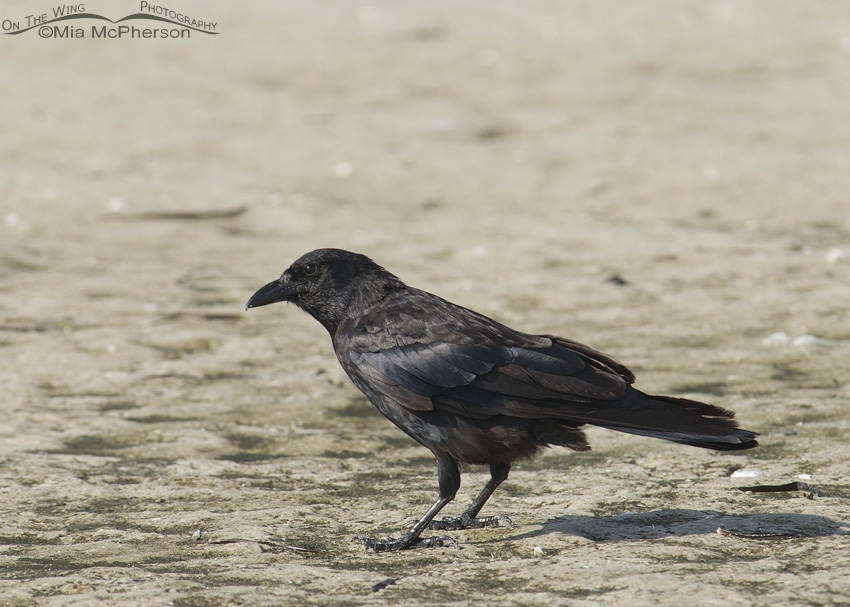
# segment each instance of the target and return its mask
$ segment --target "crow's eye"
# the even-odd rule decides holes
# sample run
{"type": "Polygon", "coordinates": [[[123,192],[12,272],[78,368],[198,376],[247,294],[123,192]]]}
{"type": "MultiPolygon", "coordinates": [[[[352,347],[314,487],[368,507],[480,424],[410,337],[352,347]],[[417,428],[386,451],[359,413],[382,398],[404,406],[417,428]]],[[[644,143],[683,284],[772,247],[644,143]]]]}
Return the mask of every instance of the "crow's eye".
{"type": "Polygon", "coordinates": [[[313,276],[317,273],[318,269],[317,265],[315,264],[307,264],[304,268],[304,274],[308,276],[313,276]]]}

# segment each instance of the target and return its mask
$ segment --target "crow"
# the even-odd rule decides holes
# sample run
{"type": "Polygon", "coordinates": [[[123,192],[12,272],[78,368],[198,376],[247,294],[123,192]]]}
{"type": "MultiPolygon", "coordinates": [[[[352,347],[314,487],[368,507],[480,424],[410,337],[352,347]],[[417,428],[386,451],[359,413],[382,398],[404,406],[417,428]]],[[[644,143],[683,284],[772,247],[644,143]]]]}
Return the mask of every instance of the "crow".
{"type": "Polygon", "coordinates": [[[301,256],[277,279],[260,288],[247,302],[247,309],[287,300],[317,319],[330,334],[337,359],[353,383],[383,415],[435,455],[438,471],[439,498],[401,538],[362,539],[366,548],[377,552],[443,545],[443,537],[420,538],[423,529],[444,530],[498,526],[502,516],[477,517],[481,509],[496,488],[507,479],[512,463],[535,458],[544,448],[555,445],[581,451],[590,449],[581,427],[586,424],[723,452],[757,447],[756,433],[738,428],[732,412],[717,406],[680,398],[647,395],[632,387],[635,375],[614,358],[580,342],[558,336],[525,334],[473,311],[408,285],[364,255],[337,249],[319,249],[301,256]],[[461,481],[459,464],[489,465],[490,480],[460,517],[433,519],[455,496],[461,481]]]}

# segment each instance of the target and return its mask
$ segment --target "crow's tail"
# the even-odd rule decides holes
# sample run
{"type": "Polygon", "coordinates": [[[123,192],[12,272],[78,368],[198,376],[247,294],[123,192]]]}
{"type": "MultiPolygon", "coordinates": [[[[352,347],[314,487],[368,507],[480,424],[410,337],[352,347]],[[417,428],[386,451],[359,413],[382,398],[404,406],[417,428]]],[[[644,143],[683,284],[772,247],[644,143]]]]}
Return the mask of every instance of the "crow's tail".
{"type": "MultiPolygon", "coordinates": [[[[636,393],[644,397],[649,407],[642,406],[638,412],[627,406],[606,411],[605,420],[599,419],[588,423],[622,432],[657,438],[702,448],[729,451],[750,449],[758,445],[755,432],[739,429],[734,418],[734,413],[720,407],[686,399],[663,396],[645,395],[633,389],[633,399],[636,393]]],[[[622,404],[633,400],[627,397],[622,404]]]]}

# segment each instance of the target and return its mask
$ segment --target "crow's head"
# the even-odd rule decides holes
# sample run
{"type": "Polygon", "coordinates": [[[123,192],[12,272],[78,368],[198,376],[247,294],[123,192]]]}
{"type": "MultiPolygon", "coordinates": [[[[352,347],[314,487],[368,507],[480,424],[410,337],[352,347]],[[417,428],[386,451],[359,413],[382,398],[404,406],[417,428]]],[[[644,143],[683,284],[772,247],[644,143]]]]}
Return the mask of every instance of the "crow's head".
{"type": "Polygon", "coordinates": [[[388,294],[405,286],[399,279],[365,256],[338,249],[318,249],[304,255],[297,260],[277,279],[260,288],[248,301],[247,308],[258,307],[281,301],[292,302],[318,320],[333,335],[338,325],[348,317],[361,314],[388,294]]]}

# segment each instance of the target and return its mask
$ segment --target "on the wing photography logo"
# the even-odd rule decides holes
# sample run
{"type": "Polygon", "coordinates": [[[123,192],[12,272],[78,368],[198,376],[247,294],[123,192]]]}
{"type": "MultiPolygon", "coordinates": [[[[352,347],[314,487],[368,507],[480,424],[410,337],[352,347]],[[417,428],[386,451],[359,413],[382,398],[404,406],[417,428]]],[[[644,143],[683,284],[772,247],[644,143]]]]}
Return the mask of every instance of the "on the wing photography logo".
{"type": "Polygon", "coordinates": [[[91,38],[96,39],[168,39],[191,38],[192,33],[218,35],[217,23],[185,14],[181,11],[141,0],[138,11],[115,20],[100,14],[87,11],[85,3],[55,5],[50,11],[31,14],[15,19],[3,18],[0,27],[5,35],[18,35],[35,30],[40,38],[71,39],[91,38]]]}

